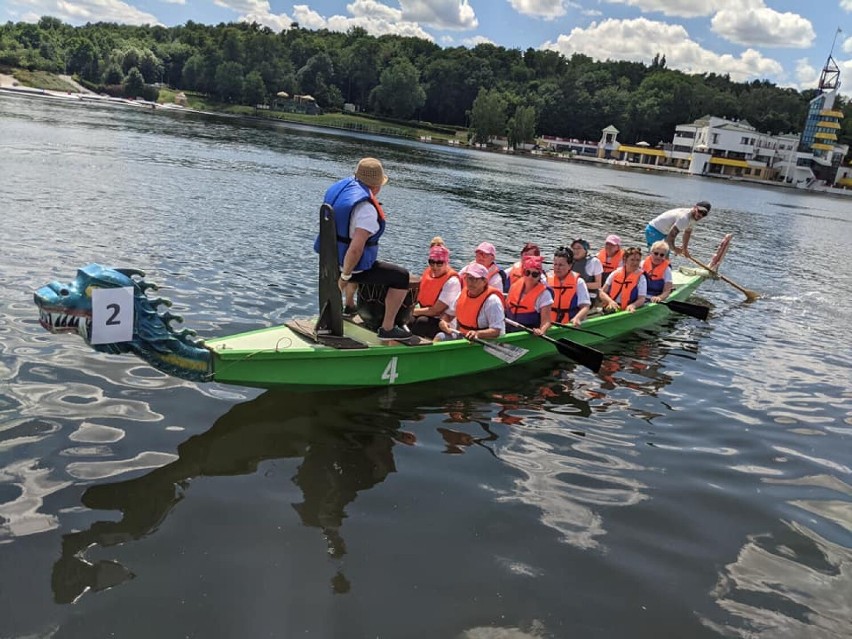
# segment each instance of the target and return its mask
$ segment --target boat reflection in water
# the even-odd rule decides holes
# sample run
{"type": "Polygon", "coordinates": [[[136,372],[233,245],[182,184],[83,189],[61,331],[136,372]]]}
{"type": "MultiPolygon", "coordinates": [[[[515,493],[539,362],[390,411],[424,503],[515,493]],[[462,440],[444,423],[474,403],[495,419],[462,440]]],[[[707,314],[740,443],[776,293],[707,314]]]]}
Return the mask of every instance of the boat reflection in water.
{"type": "MultiPolygon", "coordinates": [[[[573,368],[553,369],[553,364],[540,362],[447,388],[443,385],[427,384],[414,388],[303,394],[269,391],[251,401],[234,406],[206,432],[191,437],[178,446],[176,460],[134,479],[90,486],[82,496],[82,504],[92,510],[121,511],[121,519],[95,521],[88,529],[63,535],[61,556],[53,567],[52,586],[56,603],[70,603],[87,591],[105,590],[135,577],[131,570],[112,560],[89,561],[86,557],[94,547],[104,548],[138,540],[158,530],[195,478],[253,474],[265,460],[301,458],[292,481],[302,492],[302,501],[292,504],[303,525],[320,530],[327,543],[329,556],[339,560],[348,552],[342,529],[348,505],[362,492],[382,483],[396,468],[393,447],[416,445],[419,438],[441,436],[447,453],[460,454],[478,445],[517,475],[512,490],[496,490],[489,500],[526,503],[540,509],[542,523],[559,531],[565,540],[580,548],[597,548],[596,538],[605,533],[597,506],[631,505],[643,499],[641,483],[621,472],[639,469],[625,458],[635,436],[620,431],[615,418],[609,426],[597,418],[576,428],[570,423],[593,415],[591,400],[602,403],[601,379],[590,374],[578,376],[573,368]],[[403,424],[418,424],[417,434],[403,429],[403,424]]],[[[341,569],[331,580],[333,592],[345,593],[352,587],[341,569]]],[[[609,366],[607,386],[619,386],[619,364],[609,366]]],[[[666,377],[650,376],[649,383],[657,386],[666,377]]]]}
{"type": "MultiPolygon", "coordinates": [[[[89,487],[82,496],[82,503],[90,509],[121,511],[120,521],[97,521],[86,530],[63,535],[62,556],[54,566],[52,578],[54,597],[57,603],[71,603],[87,590],[103,590],[133,578],[133,573],[116,562],[103,560],[92,564],[83,555],[92,546],[109,547],[141,538],[155,531],[182,498],[190,480],[197,477],[242,475],[256,472],[259,464],[270,459],[303,458],[292,481],[302,489],[303,501],[292,505],[305,525],[323,530],[331,556],[339,558],[347,552],[340,530],[346,507],[361,492],[381,482],[395,470],[392,448],[397,442],[412,443],[415,436],[400,430],[399,420],[381,412],[359,411],[359,405],[376,410],[376,394],[375,390],[369,394],[348,393],[335,396],[335,401],[306,401],[308,396],[268,392],[251,401],[237,405],[219,419],[209,431],[190,438],[178,446],[178,459],[137,478],[89,487]],[[348,419],[344,428],[338,422],[344,417],[348,419]]],[[[349,582],[339,573],[332,584],[337,592],[346,592],[349,582]]]]}

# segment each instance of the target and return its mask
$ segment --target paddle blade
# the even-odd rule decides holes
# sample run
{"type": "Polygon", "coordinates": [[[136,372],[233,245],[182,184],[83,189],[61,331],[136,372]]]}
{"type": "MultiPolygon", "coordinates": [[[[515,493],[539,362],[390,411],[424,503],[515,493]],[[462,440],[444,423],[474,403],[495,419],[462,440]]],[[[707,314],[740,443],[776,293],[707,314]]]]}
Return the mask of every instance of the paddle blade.
{"type": "Polygon", "coordinates": [[[561,338],[554,341],[558,351],[565,356],[588,368],[596,373],[599,371],[603,360],[603,354],[593,348],[581,345],[564,338],[561,338]]]}
{"type": "Polygon", "coordinates": [[[669,307],[672,311],[691,316],[701,320],[706,320],[709,315],[709,307],[673,300],[671,301],[661,302],[669,307]]]}
{"type": "Polygon", "coordinates": [[[490,343],[483,340],[482,343],[484,350],[489,354],[500,359],[510,365],[521,358],[529,352],[527,349],[509,344],[504,344],[490,343]]]}

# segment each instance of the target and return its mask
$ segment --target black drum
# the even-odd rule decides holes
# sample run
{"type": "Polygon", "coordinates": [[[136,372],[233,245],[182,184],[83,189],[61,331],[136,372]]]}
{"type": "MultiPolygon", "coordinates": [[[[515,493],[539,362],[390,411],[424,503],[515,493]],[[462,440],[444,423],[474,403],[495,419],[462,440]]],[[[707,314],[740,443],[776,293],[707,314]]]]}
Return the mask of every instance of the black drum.
{"type": "MultiPolygon", "coordinates": [[[[388,287],[380,284],[363,283],[358,285],[357,302],[357,311],[365,327],[371,330],[377,330],[381,325],[384,316],[385,306],[385,299],[388,287]]],[[[395,324],[399,326],[406,325],[411,321],[413,312],[419,292],[420,275],[409,274],[409,290],[396,317],[395,324]]]]}

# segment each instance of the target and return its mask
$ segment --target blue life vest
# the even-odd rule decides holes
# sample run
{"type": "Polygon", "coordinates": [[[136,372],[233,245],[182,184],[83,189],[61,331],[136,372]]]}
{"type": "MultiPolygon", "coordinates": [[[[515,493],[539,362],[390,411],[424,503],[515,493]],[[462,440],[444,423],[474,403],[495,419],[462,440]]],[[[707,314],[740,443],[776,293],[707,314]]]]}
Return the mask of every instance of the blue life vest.
{"type": "MultiPolygon", "coordinates": [[[[353,271],[362,271],[370,269],[377,258],[378,252],[378,242],[385,229],[385,221],[379,213],[380,207],[373,197],[371,190],[353,177],[341,179],[333,185],[326,191],[323,202],[333,207],[337,234],[338,260],[339,266],[343,265],[345,255],[351,242],[349,235],[351,213],[354,207],[361,202],[368,201],[376,206],[379,225],[379,230],[367,240],[363,253],[353,271]]],[[[319,235],[314,242],[314,250],[319,253],[319,235]]]]}

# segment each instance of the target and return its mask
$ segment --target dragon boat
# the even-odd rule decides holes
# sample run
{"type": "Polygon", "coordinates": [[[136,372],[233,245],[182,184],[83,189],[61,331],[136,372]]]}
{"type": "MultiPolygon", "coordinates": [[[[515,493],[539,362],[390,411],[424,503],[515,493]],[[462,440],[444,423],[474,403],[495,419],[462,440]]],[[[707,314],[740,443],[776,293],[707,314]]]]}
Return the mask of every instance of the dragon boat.
{"type": "Polygon", "coordinates": [[[342,319],[340,295],[336,287],[336,260],[331,267],[320,262],[320,298],[326,297],[318,319],[289,321],[285,324],[201,341],[192,330],[171,326],[184,320],[168,311],[169,301],[149,294],[157,289],[140,270],[89,265],[78,270],[76,278],[67,284],[55,282],[38,289],[34,295],[42,327],[53,333],[77,333],[97,351],[110,354],[132,353],[162,372],[192,381],[213,382],[263,388],[283,388],[307,390],[368,387],[409,384],[486,372],[494,369],[562,353],[595,370],[600,360],[590,366],[588,356],[599,345],[661,321],[675,311],[706,319],[706,307],[685,303],[702,282],[714,276],[731,236],[725,237],[708,269],[681,267],[673,272],[674,290],[666,303],[649,303],[632,313],[623,312],[589,317],[579,329],[555,325],[544,338],[524,332],[509,333],[498,339],[473,343],[462,339],[432,343],[425,339],[416,344],[382,341],[360,321],[342,319]],[[94,343],[92,339],[94,315],[93,300],[97,291],[114,288],[132,292],[132,334],[124,341],[94,343]],[[690,308],[704,309],[704,313],[695,314],[690,308]]]}

